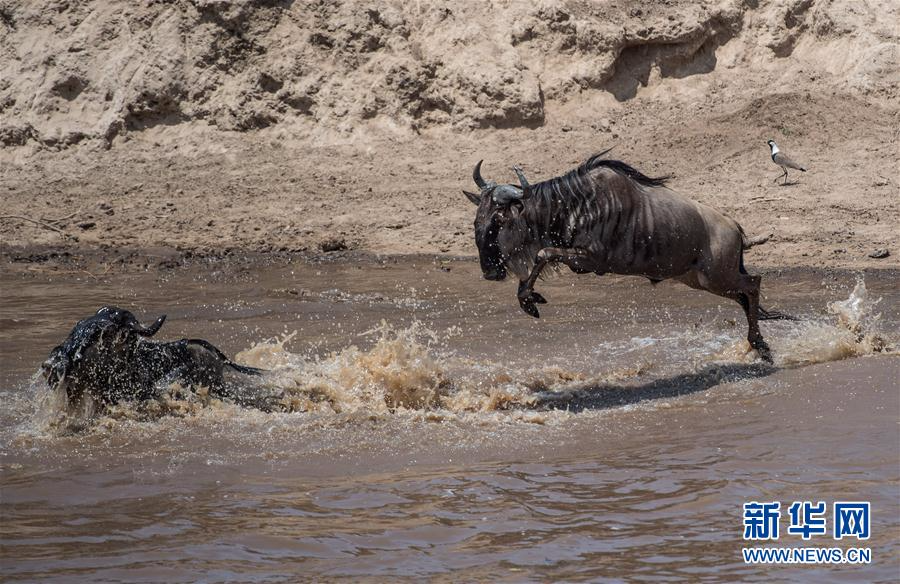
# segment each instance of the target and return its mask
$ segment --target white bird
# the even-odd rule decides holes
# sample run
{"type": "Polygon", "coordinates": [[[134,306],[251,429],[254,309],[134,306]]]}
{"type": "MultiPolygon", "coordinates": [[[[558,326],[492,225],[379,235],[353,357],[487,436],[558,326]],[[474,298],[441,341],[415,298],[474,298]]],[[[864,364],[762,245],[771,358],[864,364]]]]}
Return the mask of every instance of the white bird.
{"type": "Polygon", "coordinates": [[[777,182],[780,178],[784,177],[784,184],[786,184],[788,174],[787,169],[789,168],[805,172],[807,169],[802,165],[794,161],[784,152],[780,150],[774,140],[769,139],[767,142],[771,150],[771,157],[774,163],[780,166],[783,172],[783,174],[776,178],[773,182],[777,182]]]}

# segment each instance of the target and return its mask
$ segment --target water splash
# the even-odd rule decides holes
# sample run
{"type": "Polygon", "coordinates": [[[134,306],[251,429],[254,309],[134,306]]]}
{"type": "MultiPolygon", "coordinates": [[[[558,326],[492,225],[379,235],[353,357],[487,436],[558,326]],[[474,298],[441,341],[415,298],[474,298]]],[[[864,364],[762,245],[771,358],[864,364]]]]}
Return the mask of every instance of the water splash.
{"type": "MultiPolygon", "coordinates": [[[[620,354],[634,363],[614,364],[602,372],[575,371],[559,366],[519,368],[456,354],[445,347],[453,331],[441,336],[419,322],[400,330],[383,321],[379,327],[358,336],[370,347],[365,349],[354,344],[324,356],[304,356],[287,349],[297,334],[265,340],[236,355],[236,362],[269,370],[266,375],[237,389],[244,394],[243,402],[265,412],[306,413],[376,417],[399,415],[427,416],[430,421],[464,413],[502,413],[511,419],[544,424],[548,418],[535,410],[564,406],[569,396],[581,396],[598,388],[625,388],[647,379],[650,374],[673,374],[671,363],[658,367],[647,357],[648,346],[664,353],[676,350],[688,370],[674,371],[679,374],[701,372],[711,363],[754,364],[759,358],[744,340],[728,340],[734,336],[713,331],[690,331],[693,347],[688,363],[683,359],[686,343],[684,335],[633,338],[624,349],[607,351],[609,355],[620,354]]],[[[825,315],[794,322],[766,323],[767,337],[779,367],[794,367],[895,350],[881,329],[881,315],[875,312],[879,299],[871,299],[861,278],[847,299],[827,304],[825,315]]],[[[100,410],[89,402],[72,411],[59,392],[39,391],[34,427],[77,430],[91,424],[104,428],[118,421],[152,421],[164,416],[186,417],[210,410],[239,416],[246,409],[210,396],[205,388],[186,388],[176,384],[165,388],[160,399],[137,403],[123,403],[100,410]]]]}
{"type": "Polygon", "coordinates": [[[373,347],[364,351],[353,345],[323,358],[310,360],[286,350],[285,346],[291,337],[262,342],[236,356],[239,361],[272,370],[266,381],[283,394],[279,404],[285,411],[352,412],[365,410],[373,414],[384,414],[397,409],[428,409],[435,405],[448,385],[447,376],[440,360],[433,353],[432,347],[438,338],[418,322],[405,329],[396,330],[383,321],[380,327],[360,336],[379,335],[373,347]]]}
{"type": "Polygon", "coordinates": [[[886,333],[881,330],[881,314],[875,311],[881,300],[870,298],[864,280],[860,277],[846,300],[830,302],[826,307],[828,317],[807,320],[792,324],[783,335],[776,336],[773,348],[778,356],[778,364],[782,366],[793,366],[827,362],[879,353],[892,353],[896,351],[886,333]]]}
{"type": "Polygon", "coordinates": [[[841,301],[834,301],[827,305],[828,313],[838,316],[838,325],[857,335],[861,339],[876,335],[881,323],[881,314],[874,311],[876,307],[882,299],[871,300],[863,278],[858,278],[855,287],[848,299],[841,301]]]}

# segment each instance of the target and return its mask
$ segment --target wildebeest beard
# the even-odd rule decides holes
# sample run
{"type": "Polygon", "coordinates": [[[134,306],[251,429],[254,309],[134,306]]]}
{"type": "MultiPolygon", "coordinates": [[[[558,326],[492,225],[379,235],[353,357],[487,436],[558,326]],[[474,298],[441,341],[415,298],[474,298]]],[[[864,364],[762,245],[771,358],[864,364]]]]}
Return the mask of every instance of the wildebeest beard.
{"type": "Polygon", "coordinates": [[[478,215],[491,222],[481,226],[485,237],[478,242],[478,218],[476,222],[476,236],[482,268],[487,279],[504,279],[490,276],[485,266],[502,265],[494,273],[509,271],[521,281],[526,279],[534,266],[538,251],[548,247],[595,247],[598,241],[602,241],[616,232],[616,222],[606,220],[616,217],[626,205],[609,188],[607,182],[597,180],[589,173],[600,167],[608,168],[642,185],[653,187],[663,186],[668,177],[648,177],[624,162],[601,158],[609,151],[603,151],[564,175],[528,186],[522,197],[501,205],[494,201],[492,195],[494,189],[512,187],[490,183],[483,192],[478,215]],[[600,226],[606,233],[595,234],[591,226],[600,226]]]}
{"type": "Polygon", "coordinates": [[[479,257],[482,271],[486,279],[498,281],[505,279],[507,271],[504,258],[501,252],[499,242],[500,218],[495,214],[476,227],[476,244],[479,250],[479,257]]]}

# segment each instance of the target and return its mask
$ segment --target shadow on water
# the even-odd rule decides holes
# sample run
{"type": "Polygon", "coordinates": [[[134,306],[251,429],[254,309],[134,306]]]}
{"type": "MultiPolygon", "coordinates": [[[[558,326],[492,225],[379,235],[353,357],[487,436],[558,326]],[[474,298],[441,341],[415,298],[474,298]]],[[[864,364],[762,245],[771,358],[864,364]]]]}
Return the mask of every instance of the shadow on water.
{"type": "Polygon", "coordinates": [[[559,392],[543,392],[534,404],[537,409],[564,410],[575,412],[613,408],[653,400],[672,398],[707,390],[722,384],[743,380],[763,378],[779,371],[778,367],[761,363],[752,364],[710,364],[695,372],[679,374],[650,381],[641,385],[594,384],[577,389],[559,392]]]}

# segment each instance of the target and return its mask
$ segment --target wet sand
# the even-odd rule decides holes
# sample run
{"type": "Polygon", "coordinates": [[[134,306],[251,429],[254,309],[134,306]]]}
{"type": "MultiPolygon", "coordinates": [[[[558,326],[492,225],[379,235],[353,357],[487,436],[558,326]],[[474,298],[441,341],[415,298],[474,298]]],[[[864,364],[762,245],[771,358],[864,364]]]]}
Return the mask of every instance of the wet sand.
{"type": "MultiPolygon", "coordinates": [[[[761,363],[743,342],[745,330],[738,306],[672,283],[652,287],[641,279],[561,275],[537,286],[549,301],[539,321],[528,318],[516,306],[514,284],[481,281],[476,262],[419,257],[360,262],[293,263],[268,266],[213,262],[160,273],[97,275],[3,274],[0,328],[3,477],[2,573],[7,581],[283,581],[345,577],[378,579],[609,580],[669,577],[693,581],[894,581],[899,558],[900,364],[896,354],[900,316],[895,272],[869,271],[861,290],[855,273],[786,270],[764,276],[764,304],[802,316],[803,321],[762,323],[776,356],[775,367],[761,363]],[[260,389],[280,394],[277,411],[264,412],[181,393],[170,397],[163,409],[127,405],[74,426],[34,375],[40,362],[75,322],[108,302],[135,309],[144,321],[164,312],[170,317],[160,337],[200,336],[213,342],[244,363],[274,369],[260,389]],[[746,567],[741,561],[741,503],[753,500],[842,500],[871,500],[873,507],[872,565],[864,566],[746,567]]],[[[812,545],[851,545],[826,538],[812,545]]]]}

